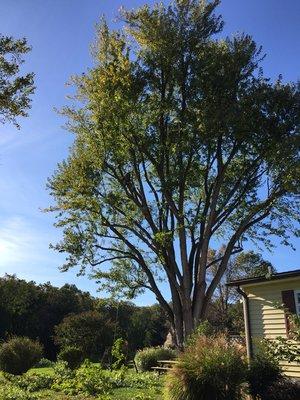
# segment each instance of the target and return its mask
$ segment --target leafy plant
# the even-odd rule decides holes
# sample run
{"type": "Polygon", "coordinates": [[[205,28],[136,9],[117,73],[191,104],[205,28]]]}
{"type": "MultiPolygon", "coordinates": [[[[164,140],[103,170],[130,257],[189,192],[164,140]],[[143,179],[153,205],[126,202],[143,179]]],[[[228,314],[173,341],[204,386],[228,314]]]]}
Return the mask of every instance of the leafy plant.
{"type": "Polygon", "coordinates": [[[279,364],[278,360],[271,355],[264,346],[260,346],[259,350],[253,359],[250,361],[248,375],[249,391],[251,395],[255,398],[259,398],[263,400],[267,400],[268,398],[267,392],[274,384],[282,379],[282,371],[279,364]]]}
{"type": "Polygon", "coordinates": [[[0,350],[0,369],[11,374],[18,375],[23,373],[27,371],[35,365],[42,357],[43,352],[42,347],[39,343],[28,338],[24,337],[13,337],[6,342],[1,345],[0,350]]]}
{"type": "Polygon", "coordinates": [[[187,338],[186,345],[189,346],[193,345],[197,340],[199,336],[212,336],[214,333],[214,328],[208,320],[205,320],[199,324],[191,335],[187,338]]]}
{"type": "Polygon", "coordinates": [[[289,320],[290,327],[289,336],[288,338],[279,336],[275,339],[270,340],[266,339],[264,343],[268,352],[269,352],[271,356],[279,361],[281,360],[285,360],[290,363],[291,362],[300,362],[300,351],[299,347],[300,339],[300,316],[292,313],[287,309],[281,306],[282,305],[275,304],[276,308],[283,310],[289,320]]]}
{"type": "Polygon", "coordinates": [[[158,347],[152,347],[150,348],[146,348],[137,352],[134,359],[137,367],[139,371],[151,371],[152,367],[158,366],[158,360],[172,360],[176,358],[177,354],[174,350],[168,348],[158,347]]]}
{"type": "Polygon", "coordinates": [[[29,393],[17,387],[8,385],[9,386],[1,386],[0,389],[0,400],[38,400],[38,396],[35,394],[29,393]]]}
{"type": "Polygon", "coordinates": [[[282,371],[277,358],[270,353],[269,348],[264,346],[264,342],[260,346],[258,351],[254,358],[250,361],[248,374],[249,392],[254,399],[265,400],[298,400],[300,397],[300,385],[287,378],[282,375],[282,371]]]}
{"type": "Polygon", "coordinates": [[[288,379],[284,377],[272,383],[259,398],[259,400],[300,400],[300,386],[299,382],[288,379]]]}
{"type": "Polygon", "coordinates": [[[26,39],[14,39],[9,36],[4,36],[0,35],[0,52],[1,56],[0,69],[0,123],[11,122],[19,129],[19,125],[15,119],[19,116],[27,117],[27,112],[30,107],[31,101],[30,97],[34,91],[34,74],[30,73],[23,75],[20,74],[21,66],[23,62],[23,56],[31,50],[30,46],[28,46],[26,39]]]}
{"type": "Polygon", "coordinates": [[[83,361],[84,357],[82,350],[74,346],[68,346],[61,350],[61,351],[58,356],[58,360],[67,362],[69,368],[73,370],[74,369],[78,368],[83,361]]]}
{"type": "Polygon", "coordinates": [[[241,388],[246,376],[247,364],[244,355],[244,351],[237,345],[228,343],[226,337],[222,335],[208,337],[200,336],[191,344],[186,349],[179,357],[178,362],[166,376],[165,391],[165,399],[172,400],[241,400],[241,388]]]}
{"type": "Polygon", "coordinates": [[[124,353],[126,345],[127,344],[124,339],[120,338],[117,338],[113,344],[111,352],[112,356],[114,360],[112,367],[114,369],[119,369],[125,363],[126,357],[125,353],[124,353]]]}
{"type": "Polygon", "coordinates": [[[7,381],[6,384],[8,383],[21,389],[31,393],[44,389],[50,389],[53,383],[53,376],[46,375],[42,374],[31,374],[29,375],[25,374],[20,376],[16,376],[8,374],[4,374],[7,381]]]}
{"type": "Polygon", "coordinates": [[[134,373],[128,373],[124,375],[124,378],[122,383],[122,387],[129,387],[131,388],[142,389],[159,388],[161,385],[161,380],[157,373],[155,374],[151,372],[143,372],[138,374],[134,373]]]}

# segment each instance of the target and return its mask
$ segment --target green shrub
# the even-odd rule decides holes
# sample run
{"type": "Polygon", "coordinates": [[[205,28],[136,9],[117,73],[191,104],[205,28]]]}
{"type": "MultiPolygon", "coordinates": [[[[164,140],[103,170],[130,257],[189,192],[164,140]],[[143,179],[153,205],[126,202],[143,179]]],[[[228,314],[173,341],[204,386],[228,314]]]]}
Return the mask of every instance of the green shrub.
{"type": "Polygon", "coordinates": [[[55,362],[50,360],[46,358],[42,358],[41,360],[37,362],[34,366],[34,368],[49,368],[54,366],[55,362]]]}
{"type": "Polygon", "coordinates": [[[146,348],[137,352],[134,360],[139,371],[151,371],[151,368],[157,366],[159,360],[170,360],[175,359],[177,355],[175,351],[168,348],[158,347],[152,347],[150,348],[146,348]]]}
{"type": "Polygon", "coordinates": [[[246,377],[247,365],[244,354],[244,350],[239,346],[229,343],[223,335],[208,337],[200,336],[190,345],[186,349],[179,357],[178,362],[166,376],[165,387],[165,399],[172,400],[241,400],[241,387],[246,377]]]}
{"type": "Polygon", "coordinates": [[[98,366],[89,362],[90,361],[85,361],[82,365],[76,372],[75,378],[80,392],[93,396],[98,395],[105,395],[109,394],[114,386],[114,382],[107,373],[98,366]]]}
{"type": "Polygon", "coordinates": [[[289,379],[283,376],[281,367],[280,367],[277,355],[270,352],[269,346],[262,342],[257,353],[250,363],[248,373],[249,392],[253,399],[266,400],[300,400],[300,384],[289,379]]]}
{"type": "Polygon", "coordinates": [[[251,395],[255,398],[259,398],[263,400],[268,399],[267,392],[274,384],[282,379],[282,372],[278,361],[268,353],[267,353],[265,349],[261,347],[255,357],[250,361],[248,375],[249,391],[251,395]]]}
{"type": "Polygon", "coordinates": [[[42,350],[42,346],[37,342],[25,337],[14,337],[9,340],[1,345],[0,350],[0,369],[11,374],[18,375],[23,373],[27,371],[35,365],[41,358],[43,353],[42,350]]]}
{"type": "Polygon", "coordinates": [[[70,369],[75,369],[79,367],[83,361],[84,357],[82,350],[74,346],[68,346],[65,348],[59,353],[58,358],[59,361],[66,361],[70,369]]]}
{"type": "Polygon", "coordinates": [[[286,378],[282,378],[277,381],[272,383],[266,390],[260,398],[260,400],[300,400],[300,383],[286,378]]]}

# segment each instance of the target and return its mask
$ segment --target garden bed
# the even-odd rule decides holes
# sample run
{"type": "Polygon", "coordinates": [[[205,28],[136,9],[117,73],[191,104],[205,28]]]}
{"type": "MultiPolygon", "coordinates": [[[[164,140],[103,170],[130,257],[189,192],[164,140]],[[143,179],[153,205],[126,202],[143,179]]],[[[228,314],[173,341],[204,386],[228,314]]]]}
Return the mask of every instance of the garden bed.
{"type": "Polygon", "coordinates": [[[82,373],[86,373],[85,386],[80,385],[78,381],[71,375],[68,377],[62,375],[68,372],[62,368],[60,371],[52,368],[35,368],[30,370],[21,377],[15,377],[3,374],[0,375],[0,400],[103,400],[161,400],[161,394],[162,380],[154,373],[149,372],[137,374],[134,370],[123,371],[121,374],[115,371],[101,370],[98,364],[88,364],[82,373]],[[104,379],[110,383],[103,391],[101,385],[104,379]],[[99,380],[96,376],[99,371],[99,380]]]}

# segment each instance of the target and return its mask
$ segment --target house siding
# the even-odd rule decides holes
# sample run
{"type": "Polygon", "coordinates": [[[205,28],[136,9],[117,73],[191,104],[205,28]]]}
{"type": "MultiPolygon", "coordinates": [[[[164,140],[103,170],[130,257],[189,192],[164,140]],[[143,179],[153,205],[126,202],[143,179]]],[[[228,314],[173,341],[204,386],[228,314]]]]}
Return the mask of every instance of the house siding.
{"type": "MultiPolygon", "coordinates": [[[[282,299],[281,292],[287,290],[300,290],[300,277],[273,282],[266,282],[242,286],[243,290],[247,293],[249,301],[250,327],[251,331],[251,336],[254,352],[256,351],[257,347],[256,343],[263,338],[274,339],[279,336],[287,338],[286,326],[285,321],[285,316],[283,310],[276,308],[276,304],[281,305],[282,303],[282,299]]],[[[292,362],[294,363],[281,362],[281,365],[286,375],[300,379],[300,363],[292,362]]]]}

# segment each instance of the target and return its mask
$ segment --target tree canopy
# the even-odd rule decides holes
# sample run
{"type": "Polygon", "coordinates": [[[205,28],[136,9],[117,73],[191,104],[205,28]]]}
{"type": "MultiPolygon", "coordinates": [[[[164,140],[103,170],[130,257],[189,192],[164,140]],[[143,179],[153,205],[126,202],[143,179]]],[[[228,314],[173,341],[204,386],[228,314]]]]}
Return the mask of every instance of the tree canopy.
{"type": "Polygon", "coordinates": [[[0,122],[3,123],[8,121],[13,123],[19,128],[16,118],[20,116],[27,117],[27,111],[30,107],[31,100],[30,96],[34,91],[34,73],[20,74],[20,70],[21,66],[24,61],[23,56],[30,51],[30,49],[25,38],[21,39],[17,39],[7,36],[0,35],[0,122]]]}
{"type": "Polygon", "coordinates": [[[53,247],[69,254],[64,269],[79,265],[82,271],[92,265],[95,276],[105,289],[132,297],[144,290],[151,290],[168,315],[178,346],[200,320],[206,317],[207,307],[227,267],[231,256],[242,251],[244,242],[251,240],[272,247],[272,236],[280,237],[283,243],[288,244],[291,233],[298,233],[295,221],[299,221],[299,87],[292,83],[285,84],[280,77],[275,83],[265,77],[260,67],[262,52],[250,36],[244,34],[224,39],[219,38],[224,22],[215,12],[220,1],[176,0],[169,5],[145,6],[133,11],[121,11],[125,29],[117,31],[110,30],[104,21],[100,24],[94,49],[95,65],[83,75],[73,78],[77,89],[74,106],[66,107],[62,113],[68,117],[68,127],[75,136],[74,144],[67,159],[59,165],[48,185],[56,204],[50,209],[58,214],[57,226],[63,229],[63,240],[53,247]],[[220,260],[209,262],[209,249],[219,242],[226,244],[220,260]],[[160,287],[160,281],[168,282],[169,292],[166,296],[160,287]],[[211,280],[211,268],[216,262],[218,266],[211,280]]]}

